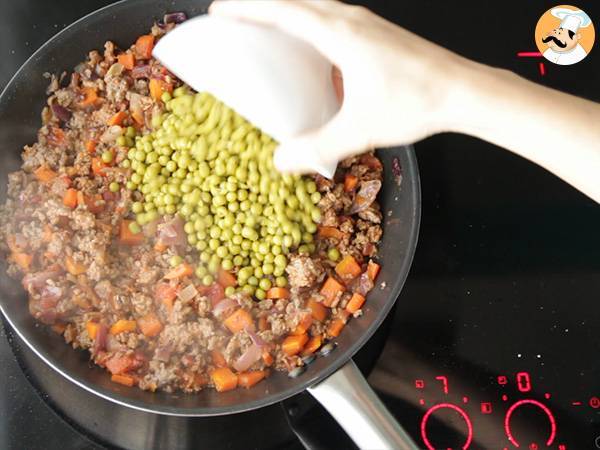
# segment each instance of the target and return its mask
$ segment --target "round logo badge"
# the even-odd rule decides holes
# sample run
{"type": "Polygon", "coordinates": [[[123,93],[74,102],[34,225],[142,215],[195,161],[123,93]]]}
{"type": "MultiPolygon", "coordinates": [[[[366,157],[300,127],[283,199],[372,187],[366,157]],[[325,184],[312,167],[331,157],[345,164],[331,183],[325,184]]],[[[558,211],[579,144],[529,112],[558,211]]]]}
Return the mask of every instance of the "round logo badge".
{"type": "Polygon", "coordinates": [[[570,65],[575,64],[585,59],[592,49],[595,39],[595,30],[591,18],[582,10],[576,6],[566,5],[559,5],[548,10],[540,17],[535,30],[535,41],[538,49],[548,61],[560,65],[570,65]]]}

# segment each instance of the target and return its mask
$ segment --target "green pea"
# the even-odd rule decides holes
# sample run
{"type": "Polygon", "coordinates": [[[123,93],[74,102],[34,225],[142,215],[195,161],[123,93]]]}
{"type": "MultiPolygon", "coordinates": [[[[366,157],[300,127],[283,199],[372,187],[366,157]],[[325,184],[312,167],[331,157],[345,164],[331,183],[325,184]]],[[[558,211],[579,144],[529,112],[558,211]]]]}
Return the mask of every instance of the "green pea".
{"type": "Polygon", "coordinates": [[[113,152],[109,150],[106,151],[104,151],[101,156],[102,161],[107,164],[113,161],[113,152]]]}
{"type": "Polygon", "coordinates": [[[270,280],[267,278],[262,278],[259,282],[259,287],[265,291],[266,291],[271,288],[272,284],[270,280]]]}
{"type": "Polygon", "coordinates": [[[247,281],[249,285],[253,286],[257,286],[258,284],[258,279],[254,276],[250,276],[247,281]]]}
{"type": "Polygon", "coordinates": [[[266,293],[263,289],[259,288],[257,288],[254,293],[254,296],[259,300],[264,300],[266,297],[266,293]]]}
{"type": "Polygon", "coordinates": [[[224,292],[227,297],[230,297],[235,294],[235,287],[231,286],[229,286],[225,288],[224,292]]]}
{"type": "Polygon", "coordinates": [[[269,275],[273,274],[274,268],[273,264],[268,263],[264,263],[262,267],[263,272],[265,275],[269,275]]]}
{"type": "Polygon", "coordinates": [[[173,255],[169,260],[169,263],[171,267],[175,267],[179,265],[183,262],[183,258],[181,256],[177,255],[173,255]]]}
{"type": "Polygon", "coordinates": [[[339,260],[340,256],[340,253],[338,249],[334,247],[333,247],[328,250],[327,255],[328,259],[335,262],[339,260]]]}
{"type": "Polygon", "coordinates": [[[230,259],[223,259],[221,263],[223,269],[228,271],[233,269],[234,265],[233,261],[230,259]]]}
{"type": "Polygon", "coordinates": [[[140,233],[142,231],[140,226],[141,225],[135,222],[130,222],[128,226],[129,229],[131,233],[136,234],[140,233]]]}
{"type": "Polygon", "coordinates": [[[209,286],[213,283],[214,279],[212,275],[208,274],[202,278],[202,284],[205,286],[209,286]]]}

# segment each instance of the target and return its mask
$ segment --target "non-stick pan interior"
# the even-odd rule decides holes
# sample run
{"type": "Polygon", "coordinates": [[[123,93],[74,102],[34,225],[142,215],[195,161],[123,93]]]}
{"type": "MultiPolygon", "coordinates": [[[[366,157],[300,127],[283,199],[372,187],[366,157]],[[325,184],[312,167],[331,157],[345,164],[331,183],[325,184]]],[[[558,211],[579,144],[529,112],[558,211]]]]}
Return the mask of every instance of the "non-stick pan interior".
{"type": "MultiPolygon", "coordinates": [[[[303,375],[293,380],[282,374],[276,374],[248,391],[244,389],[219,394],[210,389],[194,395],[182,394],[152,393],[111,383],[107,372],[90,364],[87,352],[75,351],[47,327],[37,323],[29,315],[26,296],[20,284],[6,276],[4,265],[0,269],[0,307],[15,330],[39,356],[69,379],[82,387],[110,400],[136,408],[165,414],[188,415],[214,415],[238,412],[274,403],[297,393],[333,372],[352,356],[372,334],[385,317],[398,295],[407,276],[417,240],[420,196],[417,166],[412,148],[402,147],[379,152],[385,166],[384,188],[380,199],[384,212],[384,236],[380,248],[382,268],[376,288],[370,293],[362,318],[351,321],[337,341],[339,347],[327,357],[318,358],[303,375]],[[398,172],[391,167],[396,158],[402,171],[402,180],[399,184],[398,172]]],[[[24,65],[10,82],[0,98],[0,191],[3,199],[6,194],[6,175],[19,167],[22,147],[35,141],[37,129],[41,126],[40,113],[45,103],[47,79],[42,76],[46,72],[58,74],[65,70],[69,71],[86,57],[90,49],[102,49],[105,41],[110,39],[123,48],[127,47],[141,34],[147,33],[154,20],[159,19],[165,12],[184,11],[190,16],[204,13],[210,0],[181,0],[171,1],[129,0],[114,4],[85,17],[59,33],[35,53],[24,65]]],[[[202,43],[197,43],[189,57],[202,58],[202,43]]]]}

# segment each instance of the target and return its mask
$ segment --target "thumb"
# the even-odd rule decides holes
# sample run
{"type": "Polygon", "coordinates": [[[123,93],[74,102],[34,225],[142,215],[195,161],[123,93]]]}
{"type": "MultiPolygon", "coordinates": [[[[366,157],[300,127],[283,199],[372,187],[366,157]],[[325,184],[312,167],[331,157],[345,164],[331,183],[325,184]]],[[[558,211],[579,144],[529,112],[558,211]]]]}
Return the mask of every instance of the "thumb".
{"type": "Polygon", "coordinates": [[[318,172],[330,178],[333,176],[337,162],[353,154],[361,152],[366,147],[365,140],[360,138],[357,132],[361,130],[340,111],[339,113],[321,128],[294,137],[282,142],[275,152],[274,157],[275,167],[280,171],[286,173],[295,173],[318,172]]]}

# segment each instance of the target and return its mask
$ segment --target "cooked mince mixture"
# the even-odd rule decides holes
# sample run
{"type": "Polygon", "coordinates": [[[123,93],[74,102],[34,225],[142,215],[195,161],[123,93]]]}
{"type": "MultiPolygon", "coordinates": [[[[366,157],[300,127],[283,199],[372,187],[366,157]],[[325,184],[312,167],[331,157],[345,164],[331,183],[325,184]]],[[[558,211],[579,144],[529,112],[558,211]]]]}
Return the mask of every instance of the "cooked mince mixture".
{"type": "Polygon", "coordinates": [[[23,149],[21,170],[9,174],[7,201],[0,212],[2,249],[6,254],[9,275],[20,280],[29,297],[29,311],[37,320],[50,326],[75,348],[86,349],[94,363],[109,371],[114,382],[147,390],[196,392],[212,386],[219,391],[252,386],[268,376],[272,369],[297,374],[327,342],[337,337],[351,316],[358,317],[380,269],[374,260],[381,235],[381,212],[375,199],[381,187],[382,164],[371,152],[341,162],[334,179],[280,175],[273,170],[272,153],[276,143],[208,93],[194,93],[150,56],[155,42],[183,19],[181,14],[168,15],[128,49],[121,50],[108,40],[102,53],[93,50],[70,76],[52,77],[36,143],[23,149]]]}

